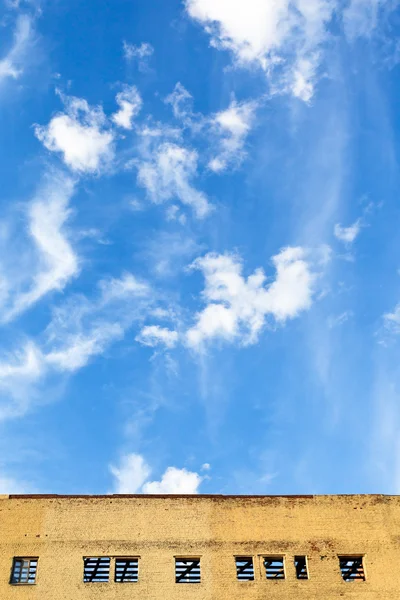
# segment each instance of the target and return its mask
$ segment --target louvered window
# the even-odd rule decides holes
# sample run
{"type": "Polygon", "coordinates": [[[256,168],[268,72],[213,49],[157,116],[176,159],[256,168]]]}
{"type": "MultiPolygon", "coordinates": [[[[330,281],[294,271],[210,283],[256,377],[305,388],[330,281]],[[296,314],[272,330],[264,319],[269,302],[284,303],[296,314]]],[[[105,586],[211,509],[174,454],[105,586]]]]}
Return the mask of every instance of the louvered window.
{"type": "Polygon", "coordinates": [[[360,581],[365,581],[365,573],[363,563],[363,556],[340,556],[339,558],[340,568],[343,580],[347,582],[360,581]]]}
{"type": "Polygon", "coordinates": [[[134,583],[138,581],[138,558],[116,558],[115,563],[115,582],[120,583],[134,583]]]}
{"type": "Polygon", "coordinates": [[[307,556],[295,556],[294,561],[297,579],[303,580],[307,580],[308,578],[307,556]]]}
{"type": "Polygon", "coordinates": [[[285,579],[284,561],[284,557],[264,557],[263,562],[267,579],[273,579],[280,580],[285,579]]]}
{"type": "Polygon", "coordinates": [[[240,581],[254,581],[254,572],[253,557],[236,557],[235,559],[236,565],[237,579],[240,581]]]}
{"type": "Polygon", "coordinates": [[[107,582],[109,581],[110,563],[110,557],[88,557],[84,559],[84,583],[96,583],[107,582]]]}
{"type": "Polygon", "coordinates": [[[176,583],[200,583],[201,579],[200,564],[200,559],[184,559],[177,558],[175,561],[175,571],[176,583]]]}
{"type": "Polygon", "coordinates": [[[16,557],[13,561],[12,571],[11,578],[11,584],[20,585],[31,585],[36,583],[37,568],[38,562],[38,558],[22,558],[16,557]]]}

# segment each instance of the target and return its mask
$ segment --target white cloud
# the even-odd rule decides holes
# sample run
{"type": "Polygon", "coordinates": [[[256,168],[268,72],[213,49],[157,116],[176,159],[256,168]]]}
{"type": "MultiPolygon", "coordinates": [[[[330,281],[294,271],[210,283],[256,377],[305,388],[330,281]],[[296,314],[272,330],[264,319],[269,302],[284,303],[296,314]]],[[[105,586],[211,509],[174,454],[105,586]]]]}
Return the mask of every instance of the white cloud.
{"type": "Polygon", "coordinates": [[[7,78],[17,79],[22,75],[27,57],[28,50],[32,40],[33,31],[31,18],[26,15],[20,15],[17,20],[14,36],[13,45],[6,55],[6,56],[0,59],[0,83],[7,78]]]}
{"type": "Polygon", "coordinates": [[[101,107],[90,107],[86,100],[73,97],[67,97],[60,94],[65,106],[65,111],[55,115],[47,126],[35,125],[35,134],[48,150],[62,154],[65,164],[74,171],[81,173],[90,173],[95,174],[107,167],[114,157],[114,149],[113,145],[114,135],[107,127],[107,122],[101,107]]]}
{"type": "Polygon", "coordinates": [[[142,107],[143,102],[136,86],[126,86],[124,90],[116,95],[117,104],[120,106],[120,110],[112,116],[112,119],[116,125],[129,130],[133,128],[133,120],[139,113],[142,107]]]}
{"type": "Polygon", "coordinates": [[[137,454],[127,454],[122,457],[118,467],[110,466],[110,471],[114,478],[114,493],[121,494],[134,494],[138,493],[151,494],[197,494],[201,483],[203,479],[199,474],[183,469],[172,467],[167,468],[160,481],[148,481],[151,474],[151,469],[142,456],[137,454]]]}
{"type": "Polygon", "coordinates": [[[247,135],[249,134],[254,118],[254,114],[256,106],[255,102],[250,102],[239,104],[233,100],[229,108],[216,114],[212,119],[211,124],[219,139],[220,152],[209,162],[209,168],[216,172],[220,172],[226,169],[232,162],[239,163],[243,157],[244,153],[243,149],[247,135]]]}
{"type": "Polygon", "coordinates": [[[146,494],[198,494],[200,485],[202,481],[202,477],[195,472],[191,472],[185,469],[178,469],[174,467],[169,467],[165,472],[160,481],[148,482],[143,487],[143,492],[146,494]]]}
{"type": "MultiPolygon", "coordinates": [[[[278,71],[283,72],[288,82],[286,86],[294,95],[306,101],[312,97],[316,70],[320,59],[319,48],[328,35],[327,26],[331,19],[333,11],[336,7],[334,0],[278,0],[271,2],[263,0],[185,0],[186,9],[189,16],[202,24],[211,38],[211,44],[218,48],[231,51],[239,64],[245,66],[258,65],[271,76],[278,71]]],[[[271,82],[276,85],[272,77],[271,82]]]]}
{"type": "Polygon", "coordinates": [[[151,474],[151,470],[145,461],[143,457],[137,454],[129,454],[122,457],[118,467],[110,466],[110,470],[115,480],[113,493],[120,494],[135,494],[139,492],[145,482],[151,474]]]}
{"type": "MultiPolygon", "coordinates": [[[[62,173],[51,172],[35,196],[28,209],[28,233],[35,246],[35,259],[33,264],[26,267],[25,277],[31,279],[33,274],[33,281],[28,291],[14,290],[15,296],[10,307],[3,310],[2,321],[8,321],[29,308],[44,296],[54,290],[62,290],[69,281],[79,273],[79,261],[69,241],[65,227],[70,215],[69,203],[74,191],[74,182],[62,173]]],[[[18,263],[19,257],[15,255],[13,269],[18,263]]],[[[18,276],[20,280],[23,274],[20,269],[18,276]]],[[[12,288],[12,281],[8,284],[12,288]]]]}
{"type": "Polygon", "coordinates": [[[153,159],[140,162],[138,166],[138,183],[147,190],[149,196],[153,202],[158,204],[170,200],[179,199],[183,204],[191,206],[198,218],[204,218],[210,211],[211,207],[205,195],[192,186],[191,181],[197,174],[197,168],[198,156],[196,151],[192,151],[172,143],[161,143],[155,153],[153,159]]]}
{"type": "Polygon", "coordinates": [[[187,331],[187,343],[191,348],[200,349],[207,340],[218,339],[229,341],[237,340],[245,344],[255,343],[269,315],[279,322],[298,316],[301,312],[310,308],[313,298],[313,288],[315,277],[307,261],[307,252],[302,248],[288,247],[272,258],[276,271],[275,281],[267,283],[263,269],[258,269],[246,279],[242,274],[243,264],[239,256],[211,254],[195,261],[192,268],[201,270],[205,278],[205,288],[202,295],[207,306],[198,314],[195,325],[187,331]]]}
{"type": "Polygon", "coordinates": [[[178,341],[178,333],[169,329],[161,327],[157,325],[144,327],[136,338],[136,342],[137,341],[142,344],[150,347],[154,347],[159,345],[163,345],[168,348],[172,348],[175,347],[178,341]]]}
{"type": "Polygon", "coordinates": [[[362,224],[361,218],[359,219],[349,227],[343,227],[339,224],[336,224],[334,228],[334,234],[337,239],[344,243],[349,245],[353,243],[358,236],[361,230],[362,224]]]}
{"type": "Polygon", "coordinates": [[[135,60],[138,62],[139,70],[144,71],[148,70],[148,59],[152,56],[154,52],[154,48],[148,43],[143,43],[139,46],[136,46],[125,41],[124,40],[123,47],[125,59],[129,62],[135,60]]]}

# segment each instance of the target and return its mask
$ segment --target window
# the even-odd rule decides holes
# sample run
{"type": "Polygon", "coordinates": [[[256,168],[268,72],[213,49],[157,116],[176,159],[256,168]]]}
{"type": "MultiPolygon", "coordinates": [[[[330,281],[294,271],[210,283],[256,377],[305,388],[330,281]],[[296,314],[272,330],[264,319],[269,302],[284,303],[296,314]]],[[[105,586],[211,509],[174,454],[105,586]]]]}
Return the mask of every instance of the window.
{"type": "Polygon", "coordinates": [[[110,557],[89,557],[84,559],[84,583],[92,583],[107,582],[109,581],[110,561],[110,557]]]}
{"type": "Polygon", "coordinates": [[[297,579],[302,580],[307,580],[308,578],[307,557],[305,556],[295,556],[294,559],[296,574],[297,579]]]}
{"type": "Polygon", "coordinates": [[[236,565],[237,579],[240,581],[254,581],[254,574],[253,557],[236,557],[235,560],[236,565]]]}
{"type": "Polygon", "coordinates": [[[284,558],[282,557],[264,557],[263,562],[265,569],[266,575],[266,579],[270,580],[271,579],[281,580],[285,579],[284,558]]]}
{"type": "Polygon", "coordinates": [[[363,556],[339,556],[339,560],[341,573],[343,580],[347,582],[358,581],[365,581],[365,575],[363,563],[363,556]]]}
{"type": "Polygon", "coordinates": [[[200,583],[201,579],[200,568],[200,559],[185,559],[175,558],[175,571],[176,583],[200,583]]]}
{"type": "Polygon", "coordinates": [[[36,583],[37,566],[38,562],[38,558],[22,558],[16,557],[13,561],[11,579],[10,583],[17,585],[31,585],[36,583]]]}
{"type": "Polygon", "coordinates": [[[116,558],[115,563],[115,582],[120,583],[132,583],[138,581],[138,558],[116,558]]]}

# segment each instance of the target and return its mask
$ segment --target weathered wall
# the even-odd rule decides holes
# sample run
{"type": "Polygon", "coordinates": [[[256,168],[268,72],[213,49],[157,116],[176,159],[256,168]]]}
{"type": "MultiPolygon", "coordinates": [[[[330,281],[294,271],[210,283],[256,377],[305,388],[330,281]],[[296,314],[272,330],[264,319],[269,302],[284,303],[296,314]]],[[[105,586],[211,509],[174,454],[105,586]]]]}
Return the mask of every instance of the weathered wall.
{"type": "Polygon", "coordinates": [[[269,497],[155,497],[4,497],[0,497],[0,599],[43,600],[118,599],[143,600],[246,600],[283,600],[356,598],[393,600],[400,596],[400,497],[371,496],[269,497]],[[110,583],[83,584],[83,556],[126,556],[139,556],[139,583],[116,584],[111,571],[110,583]],[[37,584],[33,586],[13,586],[9,584],[13,556],[39,556],[37,584]],[[174,556],[201,557],[202,583],[190,585],[176,585],[174,577],[174,556]],[[364,554],[367,582],[347,583],[341,579],[337,554],[364,554]],[[260,555],[285,554],[287,577],[285,581],[267,581],[262,578],[260,555]],[[234,555],[254,556],[256,577],[254,582],[237,582],[234,555]],[[296,554],[307,554],[311,578],[307,581],[296,581],[292,558],[296,554]]]}

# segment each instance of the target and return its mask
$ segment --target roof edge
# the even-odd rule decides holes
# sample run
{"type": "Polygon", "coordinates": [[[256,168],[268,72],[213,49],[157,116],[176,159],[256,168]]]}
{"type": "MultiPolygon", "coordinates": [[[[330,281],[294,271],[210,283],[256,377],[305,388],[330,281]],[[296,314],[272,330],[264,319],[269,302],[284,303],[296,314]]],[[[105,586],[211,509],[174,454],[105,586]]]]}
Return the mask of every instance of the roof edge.
{"type": "Polygon", "coordinates": [[[305,495],[233,495],[211,494],[119,494],[97,495],[89,495],[81,494],[77,495],[49,494],[9,494],[11,495],[0,496],[0,499],[10,499],[19,500],[30,499],[34,500],[51,499],[195,499],[199,500],[206,499],[213,499],[217,500],[224,499],[286,499],[290,500],[305,499],[350,497],[394,497],[386,494],[337,494],[305,495]]]}

